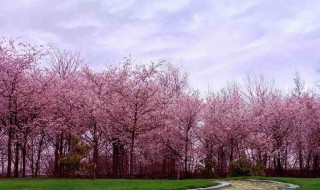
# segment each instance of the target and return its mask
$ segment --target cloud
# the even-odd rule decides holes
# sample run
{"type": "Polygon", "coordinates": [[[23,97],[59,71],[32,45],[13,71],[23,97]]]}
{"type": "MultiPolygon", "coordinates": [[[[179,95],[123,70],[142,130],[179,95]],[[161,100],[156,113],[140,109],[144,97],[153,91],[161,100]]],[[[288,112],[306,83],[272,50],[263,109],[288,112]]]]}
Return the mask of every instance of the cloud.
{"type": "Polygon", "coordinates": [[[146,61],[164,57],[174,61],[177,65],[181,65],[190,75],[190,80],[193,87],[204,91],[208,88],[217,89],[224,86],[230,81],[238,81],[247,73],[252,71],[261,73],[275,80],[280,88],[289,88],[295,71],[301,72],[308,86],[312,86],[317,79],[316,66],[320,59],[320,19],[320,2],[316,0],[308,0],[304,1],[294,0],[289,2],[272,0],[224,0],[206,1],[186,0],[168,1],[137,1],[133,0],[123,1],[112,0],[108,1],[96,1],[92,0],[70,1],[61,0],[53,1],[37,1],[29,0],[19,1],[5,0],[0,2],[0,23],[1,27],[0,36],[19,37],[24,41],[32,43],[52,43],[59,47],[74,50],[81,50],[84,56],[92,66],[98,69],[102,68],[104,64],[116,64],[125,56],[132,54],[136,60],[146,61]]]}

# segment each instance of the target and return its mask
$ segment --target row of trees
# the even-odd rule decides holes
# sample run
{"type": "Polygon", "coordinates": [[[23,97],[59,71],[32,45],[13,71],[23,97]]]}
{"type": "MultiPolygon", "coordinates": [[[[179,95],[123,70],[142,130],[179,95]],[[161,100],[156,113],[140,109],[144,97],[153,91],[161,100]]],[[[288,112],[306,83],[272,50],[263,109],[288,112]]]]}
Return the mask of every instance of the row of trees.
{"type": "Polygon", "coordinates": [[[169,178],[200,176],[228,176],[228,167],[236,160],[246,159],[254,165],[262,166],[273,175],[287,175],[286,171],[299,171],[299,175],[319,174],[320,136],[320,101],[316,94],[304,91],[302,81],[297,74],[294,81],[296,88],[288,94],[275,89],[271,83],[262,77],[252,76],[247,79],[245,85],[232,84],[218,92],[209,92],[205,98],[189,87],[186,74],[163,59],[149,64],[137,64],[129,57],[117,66],[111,66],[101,71],[95,71],[86,66],[78,53],[63,51],[17,43],[13,40],[0,42],[0,175],[8,177],[19,177],[47,175],[57,177],[78,176],[169,178]]]}

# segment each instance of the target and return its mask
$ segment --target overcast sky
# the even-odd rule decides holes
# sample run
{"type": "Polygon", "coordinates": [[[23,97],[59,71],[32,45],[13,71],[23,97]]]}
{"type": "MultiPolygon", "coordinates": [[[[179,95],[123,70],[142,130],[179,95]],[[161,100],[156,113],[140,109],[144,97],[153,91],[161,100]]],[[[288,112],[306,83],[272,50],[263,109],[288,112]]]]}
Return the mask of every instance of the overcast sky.
{"type": "Polygon", "coordinates": [[[227,82],[239,81],[248,73],[254,72],[263,74],[270,79],[274,79],[278,87],[285,89],[291,88],[295,71],[299,72],[309,88],[314,86],[316,81],[320,79],[320,75],[315,71],[320,61],[320,0],[314,0],[215,0],[211,1],[191,0],[166,0],[152,1],[118,0],[120,1],[106,0],[89,1],[81,0],[68,1],[58,0],[23,0],[19,1],[9,0],[0,0],[0,36],[5,37],[21,38],[21,41],[36,44],[44,44],[51,43],[63,49],[81,50],[83,56],[95,69],[102,69],[105,64],[118,64],[124,56],[131,54],[135,60],[145,62],[156,59],[163,58],[169,59],[189,73],[191,85],[195,88],[204,91],[209,88],[216,89],[224,87],[227,82]]]}

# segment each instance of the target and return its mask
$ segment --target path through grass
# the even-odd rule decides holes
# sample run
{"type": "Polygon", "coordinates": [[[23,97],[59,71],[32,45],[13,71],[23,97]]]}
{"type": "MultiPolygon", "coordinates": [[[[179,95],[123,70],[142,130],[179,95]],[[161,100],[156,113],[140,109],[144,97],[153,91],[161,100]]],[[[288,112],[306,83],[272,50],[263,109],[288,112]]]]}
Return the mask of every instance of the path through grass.
{"type": "Polygon", "coordinates": [[[242,178],[229,178],[229,180],[242,179],[256,179],[271,180],[283,182],[288,183],[296,184],[300,186],[301,187],[296,190],[320,190],[320,178],[293,178],[275,177],[245,177],[247,178],[240,177],[242,178]]]}
{"type": "Polygon", "coordinates": [[[220,190],[277,190],[282,189],[286,187],[286,185],[281,184],[277,184],[266,182],[255,182],[236,180],[230,180],[232,181],[228,181],[233,185],[230,187],[228,187],[220,190]]]}

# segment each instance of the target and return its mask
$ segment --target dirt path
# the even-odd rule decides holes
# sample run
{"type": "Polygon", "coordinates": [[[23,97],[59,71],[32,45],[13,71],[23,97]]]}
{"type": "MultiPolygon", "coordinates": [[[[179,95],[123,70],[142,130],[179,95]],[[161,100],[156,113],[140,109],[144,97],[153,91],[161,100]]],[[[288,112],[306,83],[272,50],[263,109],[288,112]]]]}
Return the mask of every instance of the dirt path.
{"type": "Polygon", "coordinates": [[[285,184],[276,184],[268,182],[254,182],[246,181],[232,180],[234,181],[229,181],[232,185],[231,187],[223,188],[223,190],[280,190],[287,186],[283,185],[285,184]]]}

